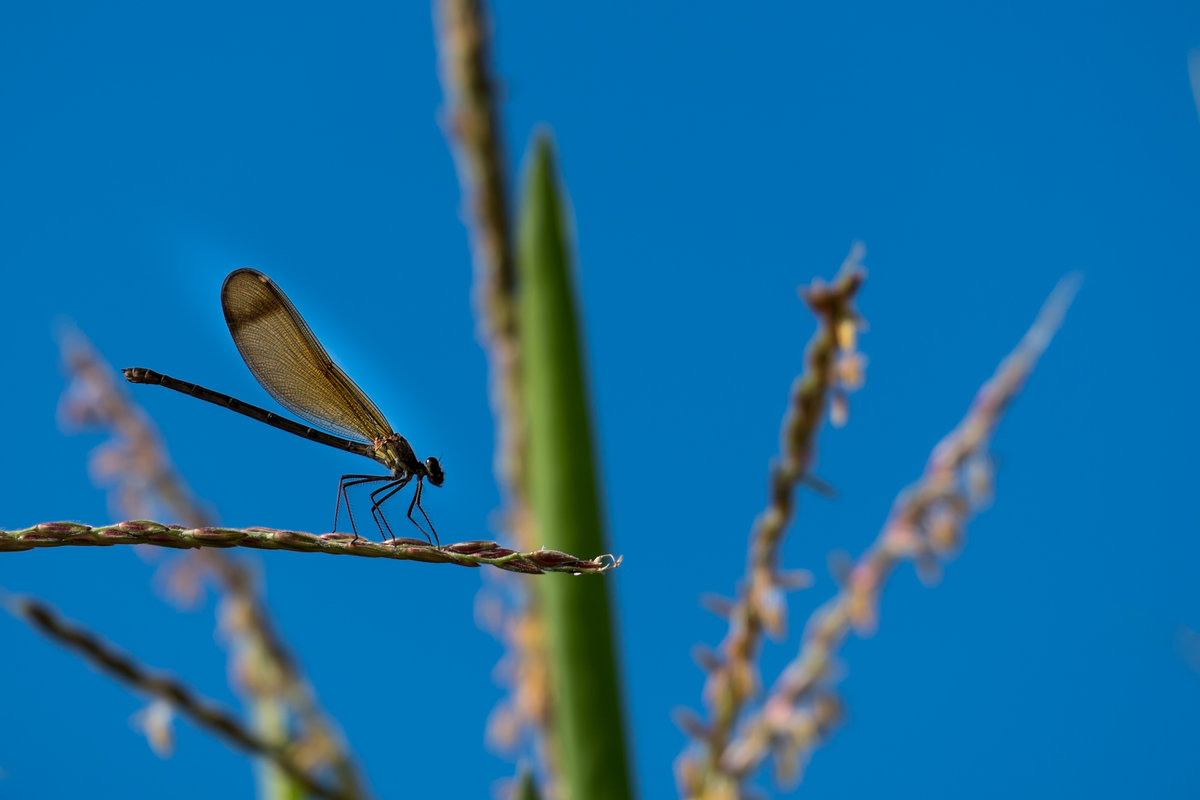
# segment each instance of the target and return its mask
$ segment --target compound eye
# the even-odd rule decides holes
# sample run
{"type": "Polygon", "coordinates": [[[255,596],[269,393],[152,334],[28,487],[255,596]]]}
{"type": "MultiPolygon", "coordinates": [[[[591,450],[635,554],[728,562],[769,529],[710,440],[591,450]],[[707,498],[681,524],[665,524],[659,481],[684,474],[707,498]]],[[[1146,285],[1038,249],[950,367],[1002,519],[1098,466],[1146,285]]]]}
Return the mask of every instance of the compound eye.
{"type": "Polygon", "coordinates": [[[438,459],[434,457],[429,457],[424,462],[430,483],[436,486],[440,486],[444,480],[444,472],[438,459]]]}

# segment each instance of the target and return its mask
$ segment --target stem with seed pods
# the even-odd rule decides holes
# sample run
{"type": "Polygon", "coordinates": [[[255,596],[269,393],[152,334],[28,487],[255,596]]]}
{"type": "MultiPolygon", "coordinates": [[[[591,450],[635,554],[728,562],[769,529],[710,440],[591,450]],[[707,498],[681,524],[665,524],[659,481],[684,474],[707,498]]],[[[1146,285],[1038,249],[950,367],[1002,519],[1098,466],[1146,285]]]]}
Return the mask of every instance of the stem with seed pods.
{"type": "Polygon", "coordinates": [[[551,572],[577,574],[605,572],[620,565],[622,558],[603,554],[587,561],[556,550],[514,551],[501,547],[494,541],[469,541],[437,547],[421,540],[401,538],[382,543],[354,540],[350,534],[316,534],[266,528],[233,529],[216,527],[192,528],[146,521],[129,521],[105,526],[92,526],[69,522],[44,523],[25,529],[0,532],[0,553],[67,546],[100,546],[146,544],[181,549],[205,547],[226,548],[237,546],[263,550],[286,550],[294,552],[316,552],[374,558],[452,564],[469,567],[488,565],[507,571],[535,574],[551,572]]]}

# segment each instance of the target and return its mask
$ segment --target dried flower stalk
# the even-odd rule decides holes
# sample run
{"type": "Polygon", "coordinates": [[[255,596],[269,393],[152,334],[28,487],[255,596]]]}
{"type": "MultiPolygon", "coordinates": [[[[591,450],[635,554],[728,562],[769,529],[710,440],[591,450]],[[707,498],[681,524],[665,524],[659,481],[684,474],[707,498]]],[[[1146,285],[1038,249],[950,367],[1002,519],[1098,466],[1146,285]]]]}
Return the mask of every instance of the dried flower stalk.
{"type": "Polygon", "coordinates": [[[987,451],[994,430],[1056,332],[1077,289],[1080,277],[1073,275],[1061,281],[1022,340],[979,391],[963,421],[932,450],[921,479],[900,495],[875,543],[855,562],[839,592],[810,616],[801,650],[775,683],[762,708],[744,723],[736,739],[721,753],[720,766],[728,786],[735,786],[773,752],[781,779],[795,780],[809,755],[840,717],[840,702],[830,689],[837,650],[852,631],[862,634],[875,630],[881,590],[898,563],[908,559],[919,565],[935,566],[958,550],[969,515],[989,499],[992,486],[987,451]]]}
{"type": "MultiPolygon", "coordinates": [[[[508,197],[508,186],[495,83],[490,74],[490,29],[481,3],[476,0],[441,0],[435,5],[442,82],[446,99],[445,122],[463,193],[466,221],[471,239],[475,277],[473,293],[480,334],[490,365],[492,403],[497,429],[496,470],[514,514],[526,506],[522,478],[525,439],[522,416],[515,262],[508,197]]],[[[516,523],[518,537],[529,535],[516,523]]]]}
{"type": "Polygon", "coordinates": [[[807,477],[814,460],[816,435],[831,397],[843,397],[861,382],[861,358],[856,351],[856,332],[862,321],[852,305],[866,275],[861,266],[863,248],[854,247],[833,282],[827,286],[819,281],[800,293],[820,322],[805,351],[805,371],[795,380],[782,428],[780,456],[771,464],[768,506],[758,517],[751,533],[747,571],[738,599],[725,605],[731,629],[717,652],[701,651],[699,659],[708,673],[704,696],[711,715],[710,721],[682,719],[680,723],[699,739],[701,747],[682,756],[676,768],[682,792],[687,797],[710,796],[714,786],[723,782],[721,760],[742,709],[760,688],[756,664],[764,632],[780,637],[785,627],[784,593],[803,582],[778,570],[778,551],[794,510],[793,489],[807,477]]]}
{"type": "MultiPolygon", "coordinates": [[[[504,500],[504,527],[511,531],[518,546],[532,550],[537,542],[524,479],[526,435],[521,385],[521,356],[518,337],[517,282],[507,173],[497,86],[491,71],[491,29],[481,0],[436,0],[435,11],[441,79],[445,95],[444,123],[462,188],[465,220],[471,240],[474,268],[473,298],[481,341],[489,362],[490,394],[496,431],[495,470],[504,500]]],[[[497,709],[489,725],[489,742],[512,750],[525,735],[532,736],[535,755],[540,763],[544,791],[553,792],[554,758],[549,742],[552,714],[543,618],[536,598],[526,585],[486,587],[481,594],[481,605],[495,604],[504,610],[488,626],[507,647],[501,671],[512,691],[497,709]]]]}

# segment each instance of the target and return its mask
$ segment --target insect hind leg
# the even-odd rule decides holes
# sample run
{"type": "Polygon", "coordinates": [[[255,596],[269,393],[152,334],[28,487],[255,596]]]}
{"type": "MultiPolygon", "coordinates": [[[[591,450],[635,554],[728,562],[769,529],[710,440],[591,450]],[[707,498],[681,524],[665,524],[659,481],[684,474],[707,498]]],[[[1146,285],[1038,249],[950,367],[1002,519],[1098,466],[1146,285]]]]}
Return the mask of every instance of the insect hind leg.
{"type": "Polygon", "coordinates": [[[358,474],[347,474],[340,477],[335,508],[335,519],[333,530],[336,534],[342,499],[344,498],[354,537],[355,543],[359,538],[353,516],[352,507],[348,493],[348,489],[354,486],[367,483],[391,480],[391,476],[385,476],[358,474]]]}

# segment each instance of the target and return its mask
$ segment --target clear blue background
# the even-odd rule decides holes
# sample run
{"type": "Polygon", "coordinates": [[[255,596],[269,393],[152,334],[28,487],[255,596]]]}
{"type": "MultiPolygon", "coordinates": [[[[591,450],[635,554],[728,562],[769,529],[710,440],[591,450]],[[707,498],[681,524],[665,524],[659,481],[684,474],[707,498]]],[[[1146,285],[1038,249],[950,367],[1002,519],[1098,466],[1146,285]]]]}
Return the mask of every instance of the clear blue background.
{"type": "MultiPolygon", "coordinates": [[[[513,170],[536,123],[553,125],[577,223],[580,287],[612,546],[626,561],[614,577],[637,779],[645,798],[673,794],[672,761],[686,742],[668,718],[672,707],[698,705],[703,679],[688,650],[721,639],[724,624],[697,608],[702,592],[733,593],[787,396],[813,323],[793,291],[816,275],[831,275],[855,238],[867,242],[868,379],[845,429],[822,435],[819,472],[841,490],[836,503],[805,495],[783,561],[817,572],[816,588],[792,598],[796,623],[834,589],[825,562],[831,550],[859,554],[876,535],[898,490],[917,477],[932,445],[953,426],[1061,274],[1081,268],[1087,280],[1064,329],[1001,429],[997,502],[972,525],[966,549],[932,590],[904,566],[886,589],[879,634],[844,648],[848,722],[814,758],[803,788],[813,796],[1194,797],[1200,789],[1200,680],[1178,642],[1183,626],[1200,627],[1194,418],[1200,131],[1187,77],[1187,52],[1200,44],[1200,7],[1186,2],[725,4],[504,2],[495,7],[505,120],[513,170]]],[[[71,317],[115,366],[144,365],[269,405],[232,347],[217,304],[223,274],[250,265],[271,274],[420,454],[442,457],[448,481],[425,496],[445,540],[484,537],[499,501],[491,475],[493,431],[469,298],[471,271],[454,167],[439,124],[440,95],[429,4],[156,3],[8,3],[0,17],[0,267],[3,271],[1,526],[114,518],[85,468],[98,436],[63,437],[54,417],[61,384],[53,323],[71,317]]],[[[502,693],[488,677],[502,650],[473,620],[478,571],[276,553],[256,556],[283,629],[384,797],[485,797],[512,767],[484,750],[484,720],[502,693]],[[379,698],[384,674],[398,690],[379,698]]],[[[0,798],[248,795],[249,762],[184,722],[176,756],[159,761],[127,721],[141,701],[14,620],[0,616],[0,798]]],[[[225,523],[328,531],[336,477],[366,463],[159,389],[134,391],[164,430],[174,461],[225,523]]],[[[204,692],[233,702],[209,613],[177,614],[151,585],[155,567],[131,549],[41,551],[0,557],[0,586],[43,596],[152,664],[178,672],[204,692]]],[[[788,642],[767,649],[764,674],[774,677],[798,644],[798,623],[788,642]]]]}

